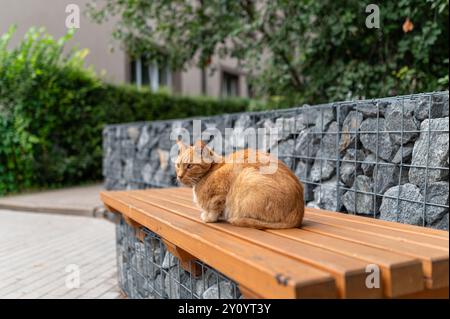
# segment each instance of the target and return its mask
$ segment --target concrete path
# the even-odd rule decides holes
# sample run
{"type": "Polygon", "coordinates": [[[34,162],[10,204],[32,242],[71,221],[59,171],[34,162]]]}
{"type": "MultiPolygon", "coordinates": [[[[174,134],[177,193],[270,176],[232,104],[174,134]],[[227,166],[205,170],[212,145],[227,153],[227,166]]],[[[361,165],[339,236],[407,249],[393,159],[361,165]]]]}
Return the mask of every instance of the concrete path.
{"type": "MultiPolygon", "coordinates": [[[[123,298],[117,285],[115,241],[114,224],[106,220],[86,217],[56,215],[52,214],[41,214],[4,210],[0,210],[0,298],[123,298]]],[[[75,204],[77,199],[73,199],[69,204],[75,204]]],[[[94,187],[91,192],[99,189],[94,187]]],[[[93,197],[88,191],[87,196],[93,197]]]]}
{"type": "Polygon", "coordinates": [[[95,185],[67,188],[55,190],[31,193],[4,197],[0,197],[0,209],[4,209],[24,211],[43,212],[51,213],[68,214],[87,216],[94,216],[99,209],[103,207],[99,197],[99,193],[103,188],[102,184],[95,185]]]}

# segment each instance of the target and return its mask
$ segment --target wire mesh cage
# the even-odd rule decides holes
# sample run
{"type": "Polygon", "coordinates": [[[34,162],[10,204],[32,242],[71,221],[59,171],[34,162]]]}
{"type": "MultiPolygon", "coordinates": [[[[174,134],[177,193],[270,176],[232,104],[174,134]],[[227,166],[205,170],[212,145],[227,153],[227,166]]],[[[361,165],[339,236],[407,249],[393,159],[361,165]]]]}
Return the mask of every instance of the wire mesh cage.
{"type": "MultiPolygon", "coordinates": [[[[367,100],[334,103],[263,112],[251,112],[202,118],[203,126],[213,126],[223,133],[226,127],[244,129],[243,134],[238,135],[238,145],[230,145],[231,141],[225,139],[223,149],[228,151],[248,147],[244,131],[250,128],[277,128],[280,133],[277,141],[278,157],[293,170],[304,186],[304,198],[308,207],[317,208],[448,230],[449,202],[449,123],[449,91],[367,100]]],[[[105,150],[104,174],[109,189],[125,188],[129,189],[176,186],[174,166],[166,160],[172,142],[169,137],[174,126],[183,126],[192,132],[192,119],[163,121],[107,127],[104,132],[105,150]],[[127,132],[133,127],[141,133],[133,141],[127,132]]]]}
{"type": "Polygon", "coordinates": [[[236,283],[199,260],[191,261],[185,270],[178,259],[168,251],[162,239],[156,234],[143,227],[138,230],[129,225],[121,218],[116,227],[117,255],[118,277],[119,285],[128,298],[137,299],[234,299],[241,298],[241,294],[236,283]],[[137,230],[142,236],[137,236],[137,230]]]}

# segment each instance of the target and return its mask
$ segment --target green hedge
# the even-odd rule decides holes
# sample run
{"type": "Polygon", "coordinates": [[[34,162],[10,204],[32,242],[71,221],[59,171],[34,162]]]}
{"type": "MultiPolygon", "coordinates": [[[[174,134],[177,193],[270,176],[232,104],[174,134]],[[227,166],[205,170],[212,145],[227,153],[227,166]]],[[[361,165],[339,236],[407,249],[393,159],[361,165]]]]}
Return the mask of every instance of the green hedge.
{"type": "Polygon", "coordinates": [[[153,93],[145,89],[107,84],[98,79],[92,70],[83,67],[86,50],[75,50],[63,55],[63,47],[71,37],[71,33],[56,41],[43,30],[30,29],[20,43],[9,50],[8,44],[15,31],[12,27],[0,40],[0,195],[35,188],[44,188],[78,184],[101,179],[102,137],[102,129],[105,124],[174,118],[242,111],[248,109],[249,100],[217,100],[210,98],[192,98],[153,93]]]}

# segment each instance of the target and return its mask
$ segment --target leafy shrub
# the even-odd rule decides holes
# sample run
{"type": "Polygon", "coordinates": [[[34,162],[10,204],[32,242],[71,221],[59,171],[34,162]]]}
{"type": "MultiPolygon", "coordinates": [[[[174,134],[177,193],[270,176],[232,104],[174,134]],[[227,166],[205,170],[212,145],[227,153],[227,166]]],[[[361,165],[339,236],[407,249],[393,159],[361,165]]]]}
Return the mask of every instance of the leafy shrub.
{"type": "Polygon", "coordinates": [[[248,107],[248,100],[217,100],[210,98],[191,98],[151,92],[146,89],[108,84],[98,79],[92,70],[83,67],[86,50],[72,50],[65,54],[63,52],[64,46],[72,36],[71,32],[59,39],[54,39],[43,30],[30,29],[20,43],[12,49],[8,49],[9,42],[14,33],[13,27],[0,38],[0,195],[32,188],[54,187],[101,179],[102,137],[102,129],[106,123],[114,123],[174,118],[242,111],[248,107]]]}

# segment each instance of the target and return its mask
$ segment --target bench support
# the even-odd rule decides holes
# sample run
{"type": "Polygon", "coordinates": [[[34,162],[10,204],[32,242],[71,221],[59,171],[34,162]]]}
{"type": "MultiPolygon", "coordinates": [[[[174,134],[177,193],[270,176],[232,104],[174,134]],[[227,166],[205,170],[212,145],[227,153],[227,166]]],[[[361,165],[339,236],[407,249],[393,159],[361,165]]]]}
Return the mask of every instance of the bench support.
{"type": "Polygon", "coordinates": [[[190,254],[184,250],[167,240],[162,238],[162,240],[164,243],[168,251],[173,255],[178,258],[179,262],[183,269],[191,273],[194,277],[198,277],[202,274],[202,270],[201,267],[194,261],[198,260],[196,257],[190,254]]]}

